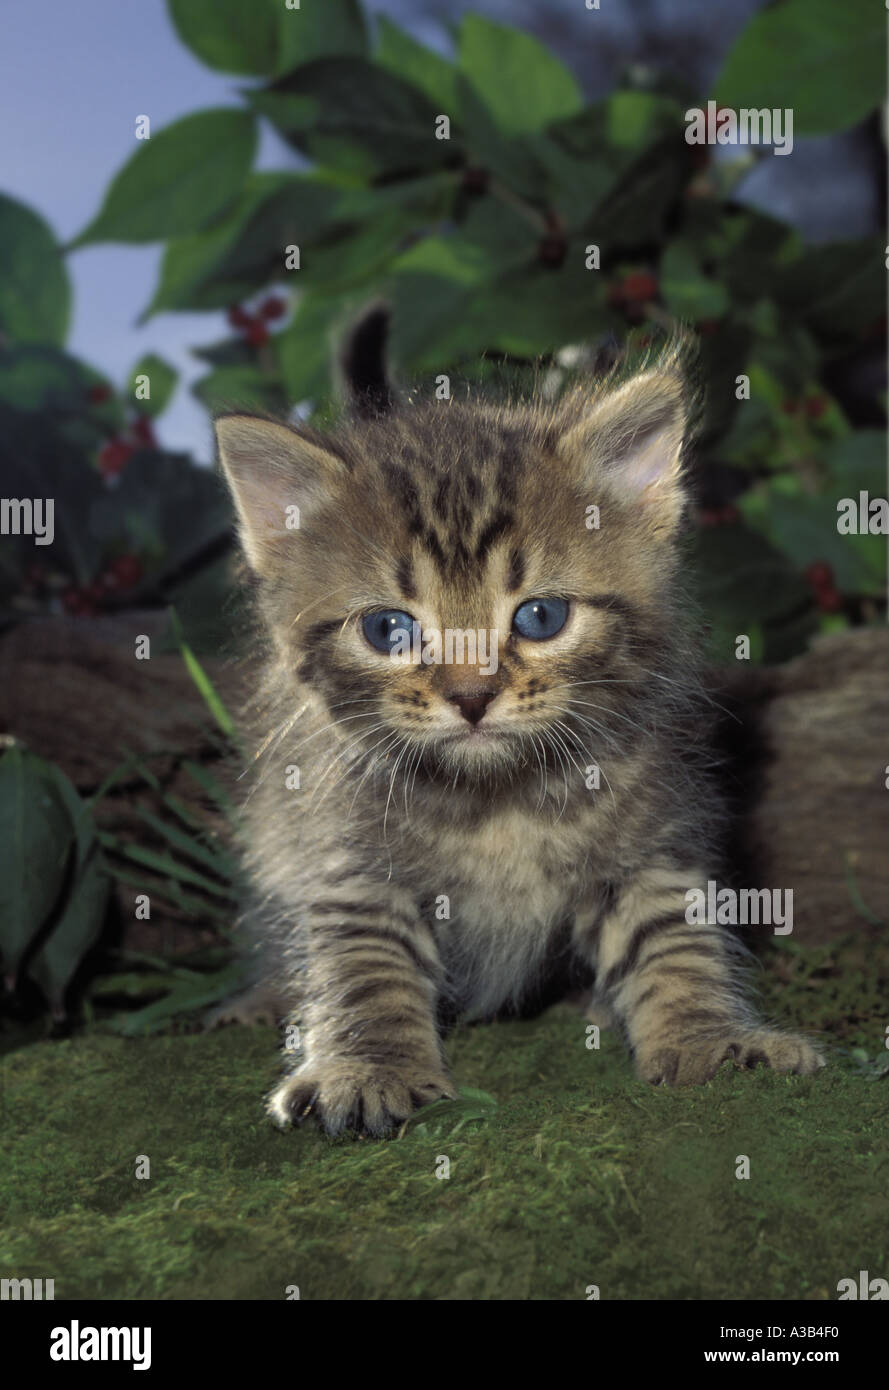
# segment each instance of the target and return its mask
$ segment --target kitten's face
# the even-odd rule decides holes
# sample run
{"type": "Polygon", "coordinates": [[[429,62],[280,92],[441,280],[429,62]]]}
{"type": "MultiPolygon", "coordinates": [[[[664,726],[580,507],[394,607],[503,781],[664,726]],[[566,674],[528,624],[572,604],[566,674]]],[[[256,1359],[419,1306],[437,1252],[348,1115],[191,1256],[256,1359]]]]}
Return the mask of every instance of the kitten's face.
{"type": "Polygon", "coordinates": [[[318,693],[353,749],[449,776],[538,775],[542,765],[582,770],[632,735],[627,696],[634,684],[657,678],[653,629],[673,564],[672,536],[678,514],[678,455],[683,431],[677,378],[650,373],[647,391],[636,384],[598,400],[592,409],[576,398],[556,414],[526,408],[504,412],[445,403],[414,408],[320,444],[278,426],[234,416],[219,423],[222,456],[235,490],[248,558],[265,581],[265,607],[280,652],[294,675],[294,700],[306,683],[318,693]],[[287,529],[286,508],[300,508],[299,529],[287,529]]]}

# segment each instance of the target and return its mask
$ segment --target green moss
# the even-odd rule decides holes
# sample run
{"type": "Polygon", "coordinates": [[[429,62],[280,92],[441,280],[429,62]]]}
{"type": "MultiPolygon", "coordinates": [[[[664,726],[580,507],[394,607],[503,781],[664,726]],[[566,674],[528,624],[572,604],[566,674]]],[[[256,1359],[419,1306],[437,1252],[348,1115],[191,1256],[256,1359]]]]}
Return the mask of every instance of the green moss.
{"type": "Polygon", "coordinates": [[[67,1041],[33,1041],[3,1058],[0,1187],[0,1274],[56,1278],[56,1297],[281,1298],[296,1283],[303,1298],[582,1298],[591,1283],[607,1298],[832,1298],[839,1279],[863,1269],[889,1273],[889,1081],[878,1079],[884,1025],[873,983],[886,980],[872,948],[855,969],[855,943],[824,953],[780,949],[766,976],[772,1013],[839,1039],[828,1068],[812,1079],[724,1070],[708,1086],[693,1090],[653,1089],[635,1080],[618,1039],[605,1033],[600,1051],[587,1050],[584,1020],[564,1005],[535,1020],[462,1030],[449,1045],[459,1082],[497,1097],[490,1119],[465,1121],[459,1104],[383,1143],[351,1138],[332,1143],[312,1129],[280,1134],[263,1118],[261,1096],[276,1074],[276,1040],[268,1028],[127,1040],[93,1031],[67,1041]],[[739,1154],[750,1157],[750,1180],[734,1177],[739,1154]],[[135,1178],[138,1155],[151,1159],[150,1180],[135,1178]],[[434,1176],[440,1155],[450,1159],[449,1179],[434,1176]]]}

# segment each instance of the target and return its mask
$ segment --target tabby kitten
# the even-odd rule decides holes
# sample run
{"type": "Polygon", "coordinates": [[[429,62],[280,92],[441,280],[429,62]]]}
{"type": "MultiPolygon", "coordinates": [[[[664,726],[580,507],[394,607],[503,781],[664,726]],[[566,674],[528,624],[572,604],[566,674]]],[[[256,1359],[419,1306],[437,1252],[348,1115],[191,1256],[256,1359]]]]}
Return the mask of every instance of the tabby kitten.
{"type": "Polygon", "coordinates": [[[523,1007],[554,979],[595,977],[595,1006],[621,1026],[641,1077],[655,1084],[704,1083],[724,1060],[809,1074],[823,1063],[808,1040],[764,1026],[739,990],[738,946],[723,927],[688,925],[686,894],[711,876],[719,806],[707,770],[706,730],[683,620],[677,537],[684,504],[683,457],[689,398],[677,354],[670,352],[633,378],[578,389],[557,404],[426,403],[354,420],[329,437],[240,414],[218,419],[216,432],[269,645],[255,741],[259,749],[245,815],[258,931],[267,952],[267,973],[301,1031],[301,1049],[267,1103],[272,1117],[284,1124],[314,1113],[332,1135],[350,1126],[378,1136],[425,1103],[456,1094],[441,1045],[445,1021],[457,1015],[478,1020],[523,1007]],[[416,639],[436,631],[498,635],[490,652],[454,645],[453,660],[424,660],[416,639]]]}

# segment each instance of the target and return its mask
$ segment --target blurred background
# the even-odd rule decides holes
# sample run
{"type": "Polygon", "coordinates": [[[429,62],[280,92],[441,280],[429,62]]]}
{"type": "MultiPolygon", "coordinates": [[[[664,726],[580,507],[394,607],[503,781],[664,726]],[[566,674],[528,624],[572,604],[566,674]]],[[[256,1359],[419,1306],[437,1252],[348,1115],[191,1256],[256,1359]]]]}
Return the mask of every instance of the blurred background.
{"type": "MultiPolygon", "coordinates": [[[[239,79],[209,67],[179,39],[162,0],[126,7],[109,0],[85,0],[76,10],[56,0],[47,7],[17,6],[5,19],[6,72],[0,95],[0,117],[7,132],[2,154],[2,191],[39,212],[64,244],[86,225],[113,173],[133,151],[135,114],[150,113],[156,129],[203,106],[226,105],[237,99],[239,79]]],[[[452,29],[468,9],[538,36],[572,70],[586,98],[599,101],[620,84],[661,76],[698,95],[708,93],[728,51],[765,0],[739,0],[727,10],[704,0],[629,0],[591,12],[576,0],[551,0],[544,6],[524,0],[492,0],[474,5],[423,0],[373,0],[365,12],[386,16],[437,52],[453,56],[458,45],[452,29]]],[[[124,386],[124,369],[152,348],[160,349],[179,372],[181,384],[168,403],[158,433],[166,445],[209,461],[214,453],[206,413],[187,388],[202,372],[190,349],[209,332],[222,330],[222,316],[161,313],[142,327],[136,322],[151,297],[163,253],[159,246],[105,243],[70,256],[68,267],[74,293],[67,346],[124,386]]],[[[873,118],[836,133],[808,136],[797,143],[792,159],[758,161],[736,189],[736,200],[778,216],[795,226],[809,243],[863,237],[880,229],[884,199],[884,166],[879,121],[873,118]]],[[[256,169],[297,168],[303,163],[269,121],[260,124],[256,169]]]]}
{"type": "Polygon", "coordinates": [[[299,0],[78,0],[4,7],[0,139],[0,690],[0,1263],[4,1277],[55,1277],[57,1297],[277,1298],[298,1279],[307,1298],[578,1298],[600,1285],[603,1298],[831,1299],[855,1270],[886,1275],[886,1000],[889,993],[889,860],[886,853],[889,686],[885,534],[876,523],[886,496],[885,6],[877,0],[474,0],[299,0]],[[680,326],[693,337],[703,394],[685,558],[710,663],[722,782],[733,814],[724,881],[794,892],[792,937],[751,931],[766,1015],[821,1039],[831,1064],[817,1079],[725,1073],[704,1089],[652,1090],[637,1083],[615,1033],[594,1053],[573,1005],[531,1020],[459,1030],[450,1044],[461,1096],[384,1146],[273,1132],[260,1100],[278,1065],[272,1028],[205,1030],[206,1011],[244,984],[237,841],[247,762],[232,713],[253,688],[228,502],[213,465],[212,412],[245,407],[330,425],[343,410],[336,361],[347,328],[379,297],[391,306],[390,365],[400,389],[422,395],[445,373],[453,391],[558,393],[621,358],[641,362],[680,326]],[[739,108],[792,111],[793,151],[719,141],[739,108]],[[53,544],[14,528],[10,499],[54,499],[53,544]],[[706,145],[686,142],[686,110],[711,103],[706,145]],[[725,1155],[755,1153],[753,1183],[736,1183],[725,1155]],[[453,1155],[455,1181],[433,1181],[429,1154],[453,1155]]]}
{"type": "Polygon", "coordinates": [[[0,817],[28,803],[27,828],[0,850],[13,935],[1,945],[9,983],[28,975],[62,1016],[66,989],[102,929],[111,869],[121,904],[146,880],[167,908],[164,931],[127,922],[127,950],[181,944],[213,948],[237,898],[234,863],[222,844],[233,801],[210,769],[235,743],[225,687],[241,631],[228,502],[213,468],[212,412],[245,407],[330,424],[343,408],[335,361],[345,332],[365,305],[382,296],[392,308],[390,363],[399,384],[422,394],[442,372],[460,389],[558,392],[621,356],[643,359],[680,325],[694,335],[706,401],[695,460],[688,556],[712,663],[734,665],[738,635],[748,638],[750,666],[771,668],[805,655],[815,637],[874,631],[886,621],[886,536],[867,520],[838,531],[838,502],[885,497],[885,11],[866,0],[742,0],[728,10],[703,0],[460,2],[323,0],[149,0],[137,6],[90,0],[76,8],[20,6],[5,18],[5,78],[0,93],[0,463],[5,497],[55,499],[55,542],[39,548],[28,534],[0,537],[0,719],[12,746],[0,763],[0,817]],[[792,150],[725,140],[724,113],[746,107],[793,112],[792,150]],[[708,144],[687,143],[685,111],[711,103],[708,144]],[[137,634],[153,642],[150,665],[132,659],[137,634]]]}

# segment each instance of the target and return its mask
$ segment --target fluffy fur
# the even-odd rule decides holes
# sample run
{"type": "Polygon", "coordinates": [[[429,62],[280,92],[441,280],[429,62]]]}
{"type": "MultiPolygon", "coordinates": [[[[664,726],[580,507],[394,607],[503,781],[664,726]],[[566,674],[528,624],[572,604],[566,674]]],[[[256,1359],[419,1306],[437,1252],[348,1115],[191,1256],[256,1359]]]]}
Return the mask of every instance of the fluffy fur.
{"type": "Polygon", "coordinates": [[[713,876],[720,811],[709,767],[706,714],[686,627],[677,538],[684,505],[683,458],[690,399],[678,356],[673,351],[637,376],[579,388],[556,404],[439,401],[364,415],[328,437],[241,415],[217,422],[221,460],[236,504],[244,553],[256,577],[261,624],[268,638],[266,676],[251,719],[257,753],[246,811],[247,859],[255,889],[254,928],[264,945],[265,973],[301,1030],[301,1048],[268,1103],[282,1124],[314,1113],[332,1134],[350,1125],[380,1135],[426,1101],[454,1094],[441,1042],[449,1018],[483,1019],[539,1001],[553,983],[595,978],[597,1007],[622,1027],[639,1075],[654,1083],[699,1083],[726,1059],[808,1073],[821,1063],[810,1043],[763,1026],[738,988],[737,948],[724,929],[686,924],[686,893],[713,876]],[[373,648],[361,632],[362,616],[383,609],[405,610],[426,629],[496,629],[500,635],[497,673],[463,664],[401,665],[373,648]],[[569,601],[568,623],[548,641],[530,641],[511,631],[517,605],[541,596],[569,601]],[[457,700],[488,697],[483,719],[471,724],[457,700]],[[591,505],[599,508],[599,528],[588,526],[591,505]]]}

